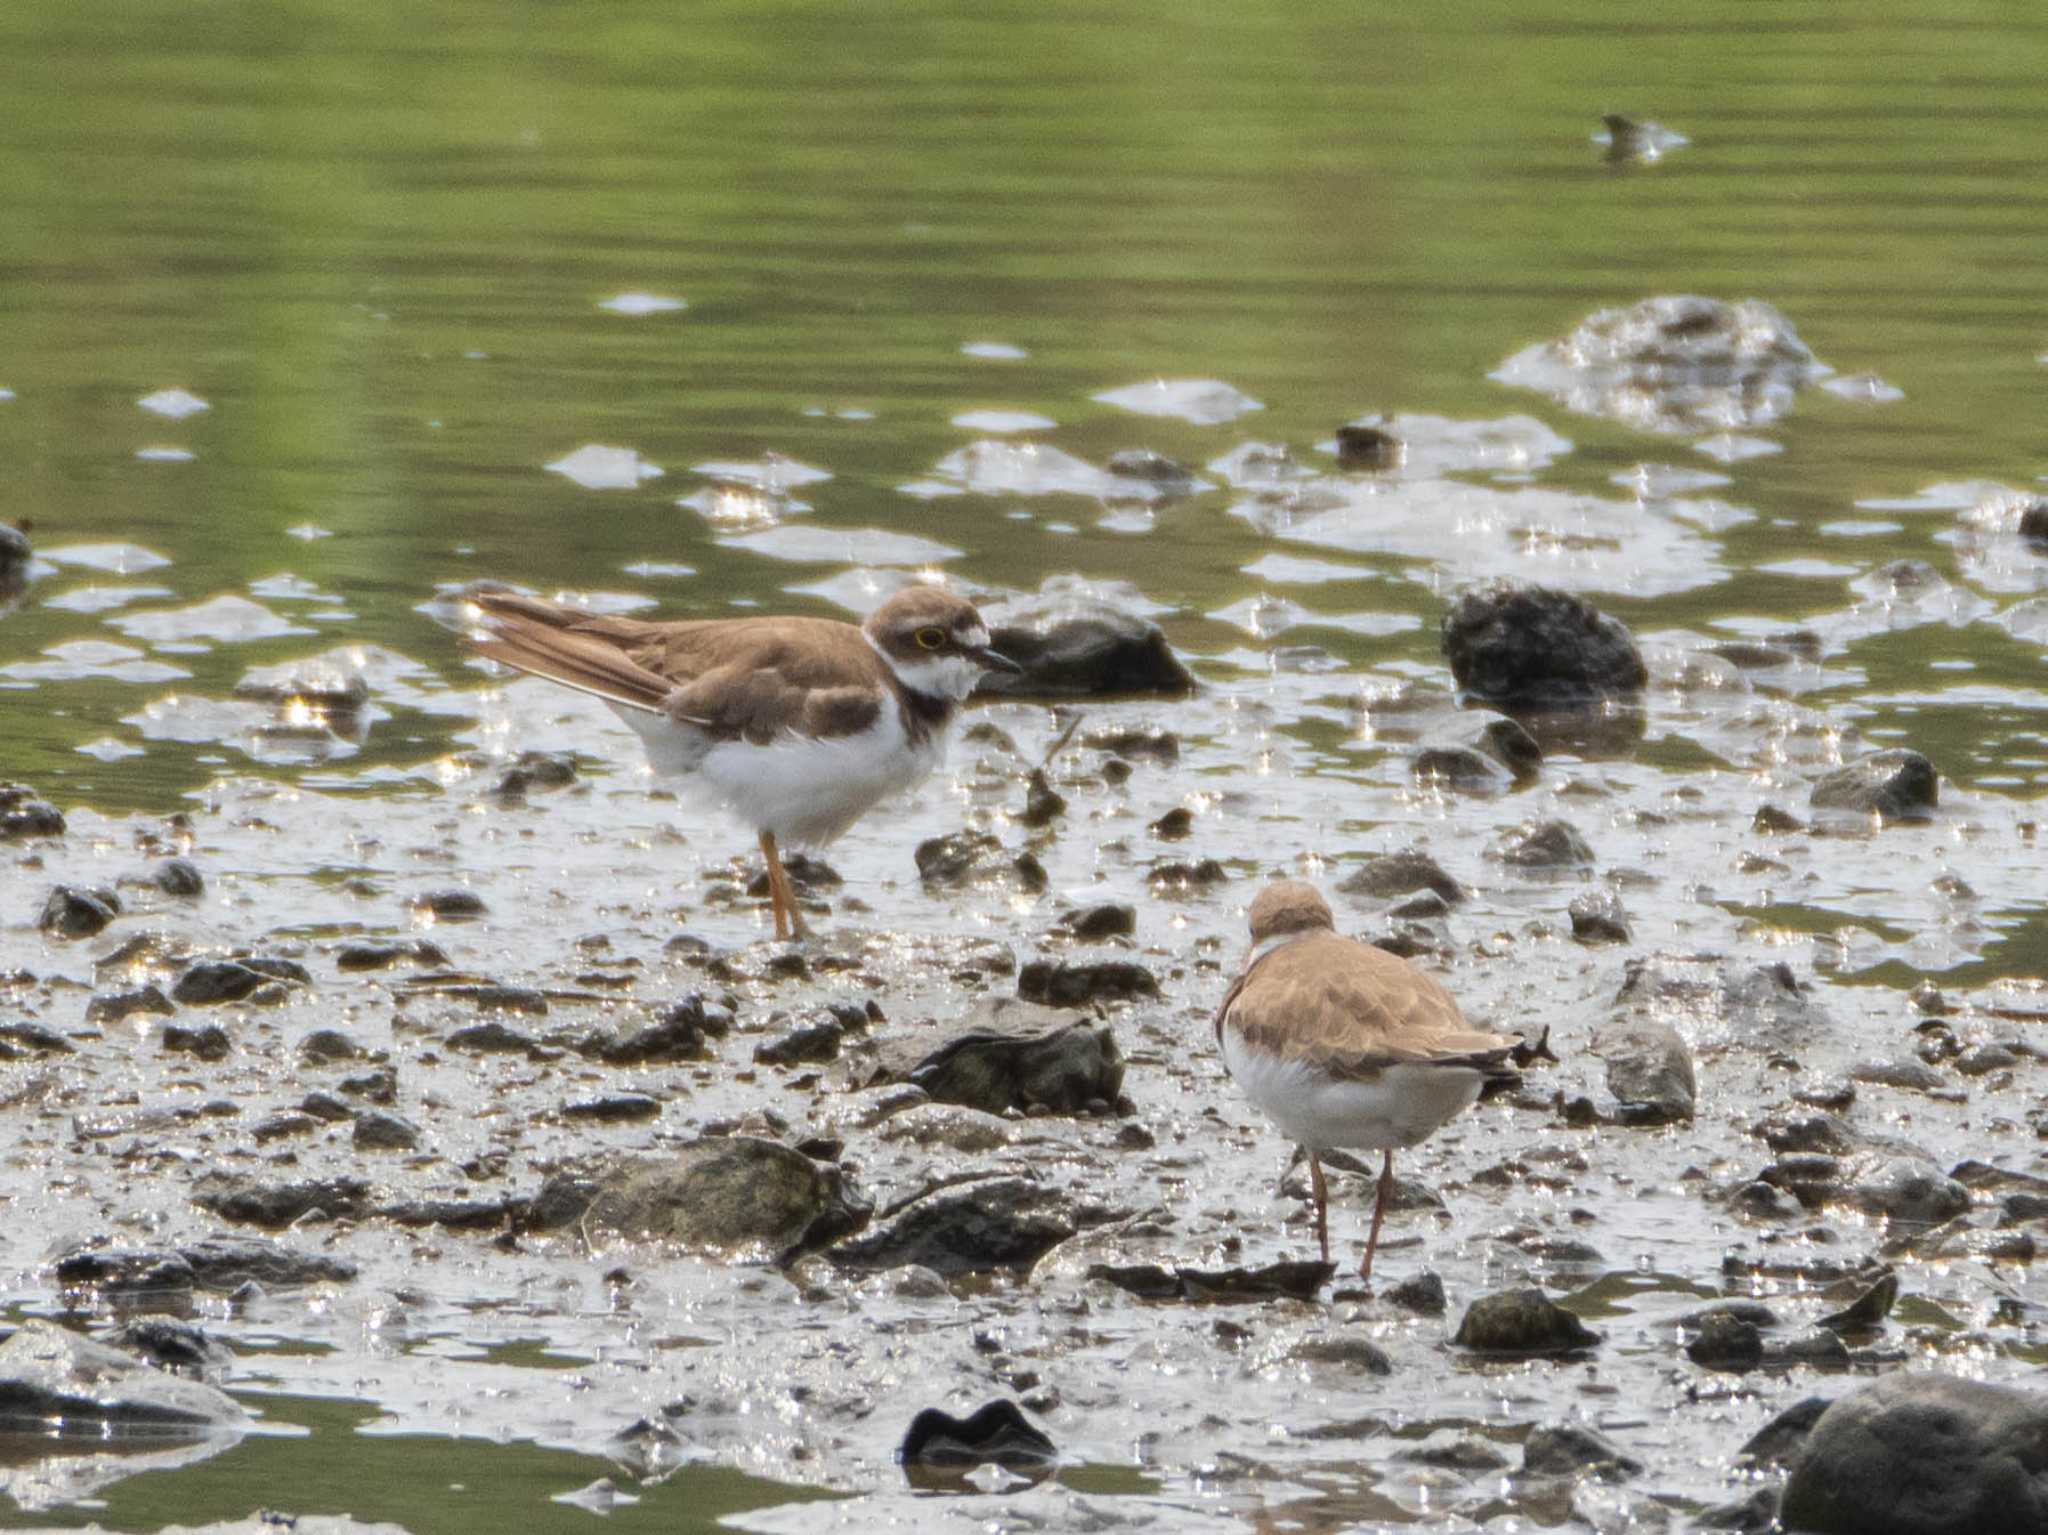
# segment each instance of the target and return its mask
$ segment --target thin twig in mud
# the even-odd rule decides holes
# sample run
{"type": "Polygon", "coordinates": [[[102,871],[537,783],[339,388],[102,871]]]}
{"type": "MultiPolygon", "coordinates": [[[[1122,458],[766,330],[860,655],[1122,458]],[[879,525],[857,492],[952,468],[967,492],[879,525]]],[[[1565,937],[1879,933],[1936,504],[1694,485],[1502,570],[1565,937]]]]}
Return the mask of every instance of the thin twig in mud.
{"type": "Polygon", "coordinates": [[[1067,719],[1064,727],[1045,752],[1040,765],[1040,772],[1048,772],[1055,757],[1068,745],[1086,716],[1084,711],[1075,709],[1067,719]]]}

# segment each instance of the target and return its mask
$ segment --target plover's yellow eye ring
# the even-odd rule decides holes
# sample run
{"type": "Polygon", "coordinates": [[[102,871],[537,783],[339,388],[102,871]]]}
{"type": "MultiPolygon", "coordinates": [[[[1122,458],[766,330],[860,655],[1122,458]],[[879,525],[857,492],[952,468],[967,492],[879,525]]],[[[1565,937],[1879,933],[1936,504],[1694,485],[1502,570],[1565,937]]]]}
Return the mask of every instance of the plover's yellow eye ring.
{"type": "Polygon", "coordinates": [[[937,627],[927,627],[916,631],[914,638],[919,647],[926,650],[938,650],[944,646],[946,639],[945,631],[937,627]]]}

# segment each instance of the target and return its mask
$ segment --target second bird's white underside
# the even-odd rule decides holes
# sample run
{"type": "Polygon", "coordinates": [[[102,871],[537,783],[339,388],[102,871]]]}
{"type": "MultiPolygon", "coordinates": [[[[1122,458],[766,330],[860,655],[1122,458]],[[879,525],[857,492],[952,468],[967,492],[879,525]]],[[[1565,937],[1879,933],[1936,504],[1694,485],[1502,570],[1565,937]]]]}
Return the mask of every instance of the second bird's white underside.
{"type": "Polygon", "coordinates": [[[724,810],[755,831],[767,830],[783,845],[817,847],[839,837],[870,807],[923,781],[944,757],[944,732],[935,731],[915,747],[907,740],[899,712],[890,702],[865,731],[838,737],[786,735],[765,746],[739,741],[712,741],[703,731],[661,715],[618,707],[614,711],[641,736],[651,768],[660,776],[676,779],[691,796],[724,810]]]}
{"type": "Polygon", "coordinates": [[[1477,1100],[1484,1077],[1472,1067],[1402,1063],[1386,1067],[1370,1080],[1338,1078],[1305,1061],[1250,1050],[1233,1031],[1225,1029],[1222,1053],[1229,1075],[1288,1138],[1312,1150],[1343,1148],[1390,1150],[1415,1146],[1477,1100]]]}

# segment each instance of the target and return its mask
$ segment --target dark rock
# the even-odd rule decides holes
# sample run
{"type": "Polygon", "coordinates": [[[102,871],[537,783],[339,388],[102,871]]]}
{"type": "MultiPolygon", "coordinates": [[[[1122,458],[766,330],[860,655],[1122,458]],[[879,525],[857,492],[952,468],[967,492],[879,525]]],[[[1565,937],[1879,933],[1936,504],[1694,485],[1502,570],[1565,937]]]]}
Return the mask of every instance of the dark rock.
{"type": "Polygon", "coordinates": [[[1195,475],[1185,465],[1153,450],[1144,448],[1129,448],[1114,451],[1104,463],[1108,472],[1123,478],[1139,480],[1162,488],[1173,494],[1183,494],[1195,484],[1195,475]]]}
{"type": "Polygon", "coordinates": [[[298,1052],[301,1059],[309,1063],[323,1063],[361,1059],[365,1053],[361,1046],[347,1035],[336,1029],[324,1028],[315,1030],[300,1041],[298,1052]]]}
{"type": "Polygon", "coordinates": [[[1761,1363],[1763,1355],[1763,1337],[1756,1324],[1726,1311],[1715,1311],[1707,1314],[1702,1320],[1695,1336],[1686,1346],[1686,1353],[1694,1362],[1708,1368],[1745,1372],[1761,1363]]]}
{"type": "Polygon", "coordinates": [[[527,1217],[531,1228],[545,1230],[577,1222],[582,1230],[721,1250],[735,1256],[757,1255],[784,1262],[860,1229],[870,1214],[836,1167],[822,1166],[779,1143],[747,1137],[697,1139],[666,1154],[618,1158],[592,1173],[558,1173],[547,1181],[527,1217]]]}
{"type": "Polygon", "coordinates": [[[1775,1151],[1784,1154],[1816,1153],[1832,1157],[1846,1156],[1856,1150],[1861,1143],[1845,1122],[1831,1114],[1819,1112],[1804,1113],[1780,1112],[1768,1117],[1756,1126],[1754,1132],[1775,1151]]]}
{"type": "Polygon", "coordinates": [[[1488,1294],[1472,1303],[1452,1340],[1455,1344],[1485,1352],[1530,1354],[1571,1352],[1598,1344],[1600,1336],[1588,1329],[1580,1319],[1548,1299],[1540,1289],[1531,1287],[1488,1294]]]}
{"type": "Polygon", "coordinates": [[[179,977],[172,990],[172,1000],[183,1006],[204,1006],[245,1000],[277,977],[241,961],[219,960],[194,963],[179,977]]]}
{"type": "Polygon", "coordinates": [[[1352,423],[1338,427],[1335,436],[1338,466],[1346,470],[1383,471],[1399,467],[1405,456],[1405,446],[1399,437],[1378,426],[1364,423],[1352,423]]]}
{"type": "Polygon", "coordinates": [[[386,1064],[372,1070],[342,1079],[337,1085],[338,1091],[347,1095],[364,1098],[371,1102],[387,1105],[396,1100],[397,1076],[395,1067],[386,1064]]]}
{"type": "Polygon", "coordinates": [[[265,1117],[248,1127],[251,1137],[260,1144],[313,1132],[320,1128],[322,1121],[301,1111],[291,1110],[265,1117]]]}
{"type": "Polygon", "coordinates": [[[416,1124],[400,1115],[380,1110],[366,1110],[356,1116],[352,1136],[352,1144],[357,1151],[410,1151],[418,1149],[422,1139],[422,1132],[416,1124]]]}
{"type": "Polygon", "coordinates": [[[65,817],[52,805],[36,797],[33,790],[22,784],[0,784],[0,842],[20,841],[32,838],[61,836],[66,830],[65,817]]]}
{"type": "Polygon", "coordinates": [[[1504,1453],[1486,1439],[1473,1435],[1456,1435],[1433,1439],[1399,1453],[1398,1458],[1404,1461],[1468,1473],[1482,1473],[1506,1469],[1510,1462],[1504,1453]]]}
{"type": "Polygon", "coordinates": [[[1705,1508],[1694,1518],[1693,1527],[1698,1529],[1734,1531],[1736,1535],[1779,1535],[1778,1511],[1779,1489],[1772,1487],[1759,1487],[1742,1499],[1705,1508]]]}
{"type": "Polygon", "coordinates": [[[1533,1427],[1523,1443],[1522,1475],[1567,1477],[1587,1474],[1609,1481],[1622,1480],[1642,1472],[1642,1464],[1590,1429],[1574,1424],[1556,1424],[1533,1427]]]}
{"type": "Polygon", "coordinates": [[[180,1250],[180,1255],[191,1268],[198,1288],[228,1293],[251,1281],[269,1289],[352,1281],[358,1273],[355,1264],[345,1260],[289,1248],[265,1239],[215,1234],[180,1250]]]}
{"type": "Polygon", "coordinates": [[[1114,1103],[1123,1087],[1124,1061],[1113,1031],[1106,1025],[1021,1001],[1000,998],[983,1000],[963,1022],[948,1029],[899,1034],[879,1043],[876,1070],[865,1085],[904,1080],[922,1088],[932,1099],[992,1113],[1040,1108],[1060,1113],[1084,1113],[1093,1104],[1114,1103]]]}
{"type": "Polygon", "coordinates": [[[487,908],[481,897],[468,888],[456,887],[423,892],[414,896],[408,902],[409,908],[418,914],[430,916],[437,921],[469,921],[485,915],[487,908]]]}
{"type": "Polygon", "coordinates": [[[75,1047],[61,1035],[40,1024],[18,1022],[0,1025],[0,1047],[10,1047],[18,1053],[49,1057],[75,1054],[75,1047]]]}
{"type": "Polygon", "coordinates": [[[1881,1151],[1862,1156],[1842,1171],[1847,1199],[1866,1213],[1908,1223],[1932,1225],[1952,1218],[1970,1209],[1970,1192],[1929,1160],[1916,1154],[1881,1151]]]}
{"type": "Polygon", "coordinates": [[[1509,713],[1531,710],[1583,709],[1640,694],[1649,677],[1645,663],[1625,626],[1569,593],[1501,582],[1461,596],[1448,610],[1441,623],[1441,646],[1459,688],[1475,699],[1509,713]]]}
{"type": "Polygon", "coordinates": [[[999,880],[1012,882],[1030,894],[1044,890],[1047,880],[1042,865],[1030,853],[1008,854],[998,838],[988,833],[964,831],[928,839],[917,846],[913,855],[922,881],[931,889],[955,888],[969,884],[999,880]]]}
{"type": "Polygon", "coordinates": [[[1770,835],[1803,833],[1808,829],[1806,824],[1790,813],[1770,804],[1760,805],[1752,817],[1752,826],[1757,832],[1770,835]]]}
{"type": "Polygon", "coordinates": [[[663,1010],[652,1023],[621,1027],[615,1032],[593,1034],[575,1047],[579,1052],[615,1066],[700,1060],[709,1057],[708,1037],[726,1037],[734,1022],[731,1009],[705,999],[701,993],[691,993],[663,1010]]]}
{"type": "Polygon", "coordinates": [[[152,1316],[130,1320],[111,1335],[111,1344],[138,1356],[154,1368],[176,1374],[187,1374],[201,1379],[223,1373],[237,1358],[231,1349],[211,1338],[195,1325],[166,1317],[152,1316]]]}
{"type": "Polygon", "coordinates": [[[60,1255],[52,1266],[53,1279],[61,1289],[89,1289],[126,1302],[161,1301],[190,1293],[196,1283],[189,1263],[176,1251],[153,1248],[78,1248],[60,1255]]]}
{"type": "Polygon", "coordinates": [[[1676,1029],[1656,1019],[1632,1014],[1607,1021],[1596,1032],[1588,1048],[1605,1062],[1608,1089],[1619,1105],[1624,1123],[1665,1124],[1690,1120],[1698,1097],[1692,1053],[1676,1029]]]}
{"type": "Polygon", "coordinates": [[[620,1123],[644,1121],[659,1117],[663,1107],[660,1100],[647,1094],[619,1093],[566,1104],[561,1111],[564,1119],[601,1123],[620,1123]]]}
{"type": "Polygon", "coordinates": [[[445,1044],[451,1049],[480,1054],[511,1053],[532,1053],[539,1047],[533,1038],[500,1022],[493,1020],[458,1028],[445,1036],[445,1044]]]}
{"type": "MultiPolygon", "coordinates": [[[[1385,1351],[1365,1338],[1340,1334],[1326,1334],[1305,1339],[1289,1351],[1288,1359],[1306,1364],[1334,1366],[1356,1373],[1383,1376],[1392,1374],[1392,1361],[1385,1351]]],[[[1317,1268],[1334,1268],[1318,1264],[1317,1268]]]]}
{"type": "Polygon", "coordinates": [[[1467,891],[1445,872],[1433,857],[1418,849],[1369,856],[1336,886],[1341,893],[1388,901],[1418,891],[1432,891],[1449,905],[1457,905],[1467,899],[1467,891]]]}
{"type": "Polygon", "coordinates": [[[528,1214],[529,1202],[515,1197],[491,1200],[464,1200],[442,1199],[406,1200],[382,1206],[375,1212],[380,1218],[405,1227],[435,1226],[450,1230],[471,1231],[495,1231],[517,1225],[528,1214]]]}
{"type": "Polygon", "coordinates": [[[1147,875],[1148,885],[1154,894],[1166,898],[1182,898],[1227,884],[1230,877],[1224,866],[1215,859],[1207,858],[1195,862],[1171,861],[1154,865],[1147,875]]]}
{"type": "Polygon", "coordinates": [[[0,522],[0,598],[14,595],[26,584],[28,567],[32,556],[32,545],[24,528],[0,522]]]}
{"type": "Polygon", "coordinates": [[[338,1178],[269,1184],[241,1174],[209,1173],[200,1179],[191,1195],[194,1204],[230,1221],[278,1230],[317,1210],[332,1218],[354,1218],[369,1213],[371,1187],[364,1179],[338,1178]]]}
{"type": "Polygon", "coordinates": [[[1098,1002],[1128,1002],[1159,995],[1158,983],[1150,972],[1136,963],[1121,961],[1079,963],[1039,959],[1026,964],[1019,972],[1017,994],[1020,999],[1056,1007],[1088,1006],[1098,1002]]]}
{"type": "Polygon", "coordinates": [[[2022,509],[2018,523],[2018,531],[2021,537],[2033,543],[2048,544],[2048,499],[2036,498],[2028,502],[2022,509]]]}
{"type": "Polygon", "coordinates": [[[1632,936],[1625,910],[1618,896],[1610,891],[1598,890],[1581,893],[1569,903],[1568,912],[1574,939],[1587,944],[1627,943],[1632,936]]]}
{"type": "Polygon", "coordinates": [[[1931,763],[1922,754],[1902,748],[1873,753],[1819,779],[1812,789],[1809,801],[1813,807],[1876,815],[1883,820],[1927,819],[1938,805],[1938,777],[1931,763]]]}
{"type": "Polygon", "coordinates": [[[536,988],[489,983],[427,981],[405,995],[425,995],[471,1002],[480,1010],[512,1013],[524,1016],[542,1017],[549,1014],[550,1006],[546,993],[536,988]]]}
{"type": "Polygon", "coordinates": [[[798,1027],[756,1047],[752,1057],[757,1064],[780,1066],[830,1062],[838,1057],[845,1031],[844,1025],[830,1018],[812,1024],[798,1027]]]}
{"type": "Polygon", "coordinates": [[[1662,955],[1629,961],[1615,1002],[1631,1011],[1683,1024],[1682,1032],[1696,1049],[1732,1044],[1783,1049],[1801,1048],[1832,1034],[1834,1024],[1784,962],[1760,965],[1708,956],[1662,955]]]}
{"type": "Polygon", "coordinates": [[[1781,1465],[1790,1460],[1804,1443],[1812,1428],[1830,1405],[1828,1399],[1816,1396],[1803,1399],[1777,1415],[1742,1446],[1735,1457],[1738,1463],[1761,1467],[1781,1465]]]}
{"type": "Polygon", "coordinates": [[[933,1408],[922,1409],[914,1418],[897,1452],[898,1462],[966,1466],[990,1463],[1006,1466],[1036,1466],[1054,1460],[1058,1454],[1051,1439],[1025,1419],[1020,1409],[1006,1399],[989,1402],[964,1420],[933,1408]]]}
{"type": "Polygon", "coordinates": [[[1135,906],[1123,903],[1104,903],[1061,914],[1056,926],[1064,934],[1078,941],[1099,942],[1112,938],[1130,936],[1135,933],[1136,917],[1135,906]]]}
{"type": "Polygon", "coordinates": [[[1390,1287],[1385,1293],[1385,1298],[1390,1304],[1419,1315],[1440,1317],[1447,1308],[1447,1297],[1442,1278],[1433,1271],[1425,1270],[1390,1287]]]}
{"type": "Polygon", "coordinates": [[[183,899],[196,899],[205,893],[204,877],[195,865],[183,858],[169,858],[157,864],[151,872],[152,883],[164,894],[183,899]]]}
{"type": "Polygon", "coordinates": [[[1332,1277],[1336,1265],[1322,1262],[1282,1261],[1255,1269],[1235,1268],[1216,1271],[1179,1267],[1167,1268],[1151,1264],[1127,1265],[1094,1264],[1088,1270],[1088,1278],[1100,1280],[1145,1299],[1230,1304],[1286,1299],[1311,1300],[1332,1277]]]}
{"type": "Polygon", "coordinates": [[[1419,780],[1440,779],[1450,787],[1465,792],[1490,793],[1533,782],[1539,776],[1545,754],[1527,728],[1510,717],[1467,712],[1432,733],[1417,749],[1410,762],[1411,773],[1419,780]]]}
{"type": "Polygon", "coordinates": [[[567,753],[532,751],[521,752],[516,761],[503,772],[492,792],[502,801],[520,801],[533,789],[554,789],[568,786],[576,781],[578,775],[574,757],[567,753]]]}
{"type": "Polygon", "coordinates": [[[1049,825],[1068,810],[1068,800],[1053,789],[1043,769],[1033,769],[1027,780],[1025,807],[1018,818],[1022,825],[1032,828],[1041,828],[1049,825]]]}
{"type": "Polygon", "coordinates": [[[322,1122],[336,1123],[352,1119],[355,1113],[343,1100],[334,1094],[318,1091],[306,1093],[298,1107],[299,1112],[322,1122]]]}
{"type": "Polygon", "coordinates": [[[985,672],[975,695],[1049,699],[1143,695],[1185,696],[1196,689],[1195,679],[1173,651],[1157,624],[1105,604],[1064,602],[1051,609],[1022,614],[992,629],[991,646],[1018,665],[1018,673],[985,672]]]}
{"type": "Polygon", "coordinates": [[[1815,1326],[1840,1335],[1870,1332],[1881,1326],[1892,1310],[1899,1293],[1899,1281],[1895,1272],[1886,1271],[1854,1295],[1847,1305],[1817,1320],[1815,1326]]]}
{"type": "Polygon", "coordinates": [[[1151,823],[1148,829],[1156,836],[1164,840],[1180,840],[1188,836],[1193,828],[1193,812],[1184,806],[1171,809],[1151,823]]]}
{"type": "Polygon", "coordinates": [[[1851,1067],[1850,1076],[1856,1082],[1891,1087],[1900,1090],[1927,1093],[1939,1092],[1947,1085],[1941,1073],[1920,1062],[1879,1059],[1859,1062],[1851,1067]]]}
{"type": "Polygon", "coordinates": [[[218,1061],[226,1058],[231,1049],[231,1041],[225,1029],[216,1022],[194,1027],[168,1022],[163,1026],[160,1036],[161,1047],[165,1052],[189,1054],[207,1061],[218,1061]]]}
{"type": "Polygon", "coordinates": [[[1822,1413],[1791,1464],[1780,1515],[1788,1528],[1826,1535],[1985,1535],[2048,1530],[2048,1395],[1937,1373],[1914,1371],[1891,1374],[1842,1396],[1822,1413]]]}
{"type": "Polygon", "coordinates": [[[139,1358],[38,1318],[23,1321],[0,1347],[0,1429],[95,1441],[202,1437],[222,1433],[239,1433],[248,1421],[242,1407],[212,1386],[159,1371],[139,1358]]]}
{"type": "Polygon", "coordinates": [[[1525,823],[1502,834],[1488,850],[1486,855],[1512,867],[1533,870],[1583,868],[1593,865],[1594,855],[1590,846],[1570,824],[1561,820],[1525,823]]]}
{"type": "Polygon", "coordinates": [[[1695,295],[1658,295],[1624,308],[1603,309],[1586,318],[1567,336],[1526,348],[1490,375],[1495,381],[1542,392],[1574,411],[1617,420],[1637,429],[1674,434],[1727,432],[1765,425],[1789,410],[1797,390],[1829,374],[1778,309],[1755,299],[1732,303],[1695,295]]]}
{"type": "Polygon", "coordinates": [[[85,890],[66,885],[58,885],[51,890],[39,915],[37,925],[40,930],[62,939],[73,940],[94,936],[105,929],[120,913],[121,907],[117,894],[105,889],[85,890]]]}
{"type": "Polygon", "coordinates": [[[1144,760],[1169,767],[1179,763],[1180,743],[1177,735],[1168,730],[1140,727],[1125,727],[1087,731],[1079,737],[1079,746],[1123,761],[1144,760]]]}
{"type": "Polygon", "coordinates": [[[86,1017],[88,1022],[115,1023],[139,1013],[167,1016],[176,1012],[176,1007],[157,985],[150,984],[133,990],[95,995],[87,1004],[86,1017]]]}
{"type": "Polygon", "coordinates": [[[345,972],[375,971],[388,968],[402,961],[433,967],[447,967],[450,962],[448,955],[436,945],[424,940],[412,940],[407,942],[348,945],[336,953],[335,962],[338,969],[345,972]]]}
{"type": "Polygon", "coordinates": [[[1075,1235],[1078,1227],[1066,1200],[1051,1188],[1021,1177],[995,1177],[945,1187],[910,1202],[855,1240],[840,1244],[831,1254],[833,1261],[854,1270],[882,1270],[917,1265],[944,1275],[1005,1269],[1026,1270],[1059,1243],[1075,1235]]]}

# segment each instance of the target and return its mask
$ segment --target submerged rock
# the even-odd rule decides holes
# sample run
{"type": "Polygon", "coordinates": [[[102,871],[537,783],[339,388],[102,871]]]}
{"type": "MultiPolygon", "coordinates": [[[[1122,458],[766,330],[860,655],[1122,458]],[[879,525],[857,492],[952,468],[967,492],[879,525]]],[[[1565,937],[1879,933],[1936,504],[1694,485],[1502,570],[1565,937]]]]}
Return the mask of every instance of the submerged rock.
{"type": "Polygon", "coordinates": [[[1459,597],[1441,622],[1441,648],[1461,691],[1508,714],[1536,710],[1582,710],[1638,696],[1648,681],[1647,667],[1626,627],[1575,595],[1546,588],[1498,582],[1459,597]]]}
{"type": "Polygon", "coordinates": [[[1472,1303],[1451,1342],[1483,1353],[1551,1354],[1572,1352],[1597,1345],[1601,1338],[1572,1313],[1553,1303],[1539,1288],[1529,1287],[1485,1295],[1472,1303]]]}
{"type": "Polygon", "coordinates": [[[1573,898],[1568,907],[1574,940],[1586,944],[1627,943],[1632,936],[1625,909],[1618,896],[1610,890],[1587,891],[1573,898]]]}
{"type": "Polygon", "coordinates": [[[1055,1246],[1075,1235],[1078,1228],[1069,1202],[1054,1189],[1022,1177],[994,1177],[948,1186],[916,1199],[855,1240],[842,1243],[830,1254],[834,1262],[853,1269],[880,1270],[916,1265],[944,1275],[1009,1268],[1024,1271],[1055,1246]]]}
{"type": "Polygon", "coordinates": [[[916,1414],[896,1453],[900,1463],[962,1466],[989,1463],[1007,1466],[1033,1466],[1053,1460],[1058,1455],[1052,1440],[1028,1421],[1016,1405],[1006,1400],[991,1401],[963,1420],[931,1407],[916,1414]]]}
{"type": "Polygon", "coordinates": [[[1872,753],[1818,780],[1811,790],[1809,802],[1816,809],[1835,809],[1875,815],[1886,821],[1927,819],[1938,806],[1938,776],[1928,759],[1914,750],[1894,749],[1872,753]]]}
{"type": "Polygon", "coordinates": [[[1565,1423],[1537,1426],[1530,1431],[1523,1445],[1523,1476],[1572,1476],[1587,1474],[1609,1480],[1618,1480],[1641,1473],[1644,1465],[1628,1455],[1603,1436],[1581,1425],[1565,1423]]]}
{"type": "Polygon", "coordinates": [[[1416,847],[1391,853],[1370,855],[1337,885],[1339,892],[1380,900],[1390,900],[1420,891],[1432,891],[1447,905],[1457,905],[1467,898],[1467,891],[1442,868],[1434,857],[1416,847]]]}
{"type": "Polygon", "coordinates": [[[1617,1018],[1602,1025],[1592,1039],[1589,1051],[1605,1060],[1607,1087],[1619,1104],[1624,1123],[1665,1124],[1689,1120],[1693,1116],[1697,1094],[1693,1055],[1680,1034],[1666,1022],[1637,1016],[1617,1018]]]}
{"type": "Polygon", "coordinates": [[[1283,1299],[1311,1300],[1332,1277],[1336,1266],[1329,1262],[1286,1260],[1253,1269],[1237,1267],[1221,1270],[1207,1270],[1180,1266],[1092,1264],[1087,1275],[1147,1300],[1172,1300],[1205,1303],[1244,1303],[1283,1299]]]}
{"type": "Polygon", "coordinates": [[[1824,1535],[1983,1535],[2048,1529],[2048,1395],[1932,1372],[1898,1372],[1861,1387],[1836,1401],[1821,1414],[1792,1461],[1780,1515],[1788,1528],[1824,1535]]]}
{"type": "Polygon", "coordinates": [[[198,1437],[242,1430],[248,1416],[232,1398],[202,1382],[176,1377],[151,1367],[140,1358],[37,1318],[24,1321],[0,1347],[0,1429],[96,1441],[198,1437]]]}
{"type": "Polygon", "coordinates": [[[1595,860],[1592,848],[1571,824],[1560,819],[1526,823],[1502,833],[1488,850],[1486,855],[1512,867],[1530,870],[1560,870],[1591,867],[1595,860]]]}
{"type": "Polygon", "coordinates": [[[899,1081],[914,1083],[938,1102],[965,1106],[993,1114],[1041,1108],[1060,1113],[1099,1111],[1115,1102],[1122,1088],[1125,1062],[1110,1026],[1015,999],[988,999],[979,1004],[965,1021],[946,1030],[893,1036],[878,1047],[876,1072],[862,1085],[899,1081]]]}
{"type": "Polygon", "coordinates": [[[1533,782],[1542,770],[1543,750],[1523,725],[1506,716],[1487,717],[1465,714],[1430,735],[1416,750],[1410,760],[1410,772],[1419,782],[1435,781],[1463,793],[1496,793],[1533,782]]]}

